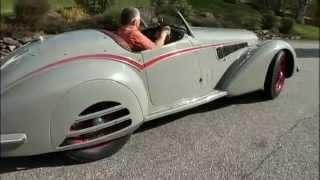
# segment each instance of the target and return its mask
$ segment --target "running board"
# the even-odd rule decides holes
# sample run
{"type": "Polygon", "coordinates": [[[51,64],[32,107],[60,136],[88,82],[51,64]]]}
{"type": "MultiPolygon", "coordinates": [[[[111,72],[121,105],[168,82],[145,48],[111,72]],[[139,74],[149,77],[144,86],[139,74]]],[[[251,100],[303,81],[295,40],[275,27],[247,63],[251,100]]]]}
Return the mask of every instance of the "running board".
{"type": "Polygon", "coordinates": [[[202,105],[223,97],[228,95],[226,91],[220,91],[216,90],[204,96],[196,98],[188,99],[180,101],[180,103],[177,103],[171,106],[168,106],[159,111],[153,112],[145,118],[145,121],[149,121],[172,114],[183,111],[189,109],[202,105]]]}

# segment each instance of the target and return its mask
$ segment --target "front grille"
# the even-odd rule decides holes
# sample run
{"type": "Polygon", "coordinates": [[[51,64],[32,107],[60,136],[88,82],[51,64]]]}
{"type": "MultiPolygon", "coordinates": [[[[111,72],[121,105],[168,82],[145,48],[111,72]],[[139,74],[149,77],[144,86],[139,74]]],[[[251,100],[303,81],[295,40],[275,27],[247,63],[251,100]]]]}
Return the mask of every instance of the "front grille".
{"type": "Polygon", "coordinates": [[[129,110],[119,103],[113,102],[102,102],[93,105],[87,108],[82,112],[80,113],[78,118],[70,127],[68,135],[60,146],[66,146],[76,144],[80,144],[88,142],[94,140],[103,136],[106,136],[129,127],[132,123],[129,110]]]}

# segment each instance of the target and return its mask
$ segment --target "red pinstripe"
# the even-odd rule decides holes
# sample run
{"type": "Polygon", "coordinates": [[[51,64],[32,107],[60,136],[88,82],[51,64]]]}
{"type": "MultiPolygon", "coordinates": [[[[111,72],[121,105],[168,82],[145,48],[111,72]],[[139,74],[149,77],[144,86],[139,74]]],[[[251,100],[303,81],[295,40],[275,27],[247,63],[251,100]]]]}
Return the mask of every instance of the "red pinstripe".
{"type": "Polygon", "coordinates": [[[206,46],[201,46],[189,48],[175,50],[161,55],[154,58],[150,60],[145,63],[144,62],[144,67],[146,68],[160,61],[166,60],[171,57],[177,56],[185,53],[190,52],[196,51],[204,48],[217,47],[222,46],[220,45],[204,45],[206,46]]]}
{"type": "Polygon", "coordinates": [[[212,44],[214,45],[205,45],[194,47],[175,50],[161,55],[153,58],[149,60],[145,63],[141,64],[137,62],[133,59],[128,57],[111,54],[106,53],[90,54],[75,56],[63,59],[40,68],[25,75],[21,78],[19,80],[39,73],[62,64],[83,60],[88,60],[92,59],[97,60],[97,59],[102,60],[110,60],[120,62],[127,64],[136,69],[141,71],[161,61],[167,60],[171,57],[178,56],[185,53],[192,52],[205,48],[215,47],[219,47],[223,45],[221,44],[216,45],[212,44]]]}

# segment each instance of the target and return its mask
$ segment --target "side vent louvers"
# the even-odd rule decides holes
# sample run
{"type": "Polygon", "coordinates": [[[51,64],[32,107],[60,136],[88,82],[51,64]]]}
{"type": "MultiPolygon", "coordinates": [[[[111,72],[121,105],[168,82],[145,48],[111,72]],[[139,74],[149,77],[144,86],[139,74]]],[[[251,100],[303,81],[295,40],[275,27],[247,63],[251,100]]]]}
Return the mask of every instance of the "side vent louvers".
{"type": "Polygon", "coordinates": [[[219,59],[221,59],[238,50],[243,48],[248,47],[248,43],[239,43],[241,44],[237,44],[225,46],[217,48],[217,54],[219,59]]]}
{"type": "Polygon", "coordinates": [[[115,102],[101,102],[93,105],[87,108],[82,112],[80,113],[78,118],[71,126],[68,135],[60,146],[66,146],[75,144],[79,144],[91,141],[96,139],[116,132],[126,128],[132,124],[132,120],[130,118],[130,114],[129,110],[119,103],[115,102]]]}
{"type": "Polygon", "coordinates": [[[78,115],[81,116],[86,115],[92,113],[93,113],[106,109],[119,105],[120,105],[119,103],[115,102],[101,102],[97,103],[87,108],[82,112],[78,115]]]}

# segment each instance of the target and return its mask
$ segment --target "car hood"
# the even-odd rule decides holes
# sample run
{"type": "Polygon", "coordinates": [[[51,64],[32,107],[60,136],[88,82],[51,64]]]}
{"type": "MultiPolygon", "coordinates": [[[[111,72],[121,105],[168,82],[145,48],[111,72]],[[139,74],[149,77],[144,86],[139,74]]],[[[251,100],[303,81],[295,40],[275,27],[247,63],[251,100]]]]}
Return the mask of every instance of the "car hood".
{"type": "Polygon", "coordinates": [[[194,27],[192,27],[192,29],[193,33],[198,40],[205,43],[227,43],[236,41],[247,42],[250,46],[255,44],[258,42],[258,38],[255,33],[252,32],[247,30],[237,29],[214,28],[194,27]]]}

